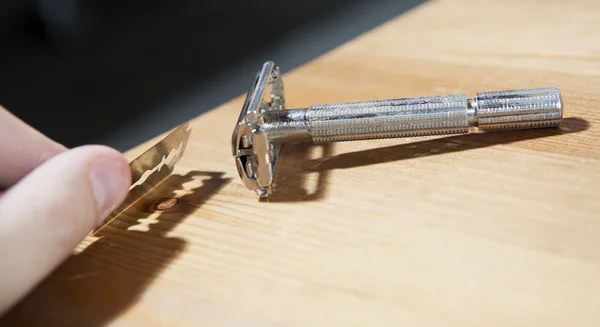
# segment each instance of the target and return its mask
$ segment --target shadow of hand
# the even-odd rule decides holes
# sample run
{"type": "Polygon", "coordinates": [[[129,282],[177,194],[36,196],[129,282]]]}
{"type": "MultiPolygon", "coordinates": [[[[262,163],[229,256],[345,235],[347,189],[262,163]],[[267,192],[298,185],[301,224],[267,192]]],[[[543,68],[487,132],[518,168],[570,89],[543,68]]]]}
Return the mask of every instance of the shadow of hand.
{"type": "Polygon", "coordinates": [[[184,175],[171,175],[108,225],[95,235],[99,238],[79,253],[72,256],[1,320],[11,325],[33,326],[41,321],[50,326],[103,326],[135,303],[157,275],[186,248],[185,240],[175,237],[168,237],[167,233],[200,206],[230,180],[222,178],[223,173],[194,171],[184,175]],[[163,211],[156,211],[155,204],[163,198],[175,198],[179,200],[175,206],[163,211]]]}

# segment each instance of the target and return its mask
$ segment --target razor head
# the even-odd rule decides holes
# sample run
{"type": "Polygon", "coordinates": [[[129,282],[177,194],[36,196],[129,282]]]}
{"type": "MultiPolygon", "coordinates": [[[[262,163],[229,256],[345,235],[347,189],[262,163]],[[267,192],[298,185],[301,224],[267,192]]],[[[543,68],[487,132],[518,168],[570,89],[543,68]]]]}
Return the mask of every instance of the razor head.
{"type": "Polygon", "coordinates": [[[238,172],[241,179],[247,188],[254,191],[260,198],[266,198],[271,193],[280,150],[281,144],[269,141],[268,135],[263,128],[265,111],[284,108],[283,82],[279,70],[272,61],[267,61],[262,67],[248,92],[232,135],[232,153],[235,159],[238,172]]]}

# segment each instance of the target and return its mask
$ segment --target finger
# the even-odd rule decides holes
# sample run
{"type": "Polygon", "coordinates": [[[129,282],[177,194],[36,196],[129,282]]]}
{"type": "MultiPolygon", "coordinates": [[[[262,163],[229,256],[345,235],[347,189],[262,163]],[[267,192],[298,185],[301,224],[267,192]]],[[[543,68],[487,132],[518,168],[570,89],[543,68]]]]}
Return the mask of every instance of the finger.
{"type": "Polygon", "coordinates": [[[0,188],[6,188],[12,185],[29,173],[32,170],[48,159],[66,150],[65,147],[47,137],[22,121],[0,106],[0,153],[2,153],[2,160],[0,160],[0,188]]]}
{"type": "Polygon", "coordinates": [[[128,164],[124,157],[118,151],[102,146],[86,146],[67,151],[54,157],[36,169],[11,188],[6,191],[0,200],[0,258],[2,265],[0,276],[0,314],[19,300],[70,254],[85,236],[90,231],[124,200],[131,184],[131,176],[128,164]]]}

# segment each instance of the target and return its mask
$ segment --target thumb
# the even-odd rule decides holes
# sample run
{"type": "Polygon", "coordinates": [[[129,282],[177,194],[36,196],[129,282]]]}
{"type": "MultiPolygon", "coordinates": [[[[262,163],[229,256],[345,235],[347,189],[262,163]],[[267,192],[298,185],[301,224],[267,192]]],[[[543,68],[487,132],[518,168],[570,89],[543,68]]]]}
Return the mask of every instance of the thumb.
{"type": "Polygon", "coordinates": [[[0,197],[0,263],[2,267],[0,275],[0,314],[19,300],[72,253],[81,240],[124,200],[131,184],[131,175],[128,164],[122,154],[115,150],[102,146],[83,146],[59,154],[47,161],[21,180],[0,197]]]}

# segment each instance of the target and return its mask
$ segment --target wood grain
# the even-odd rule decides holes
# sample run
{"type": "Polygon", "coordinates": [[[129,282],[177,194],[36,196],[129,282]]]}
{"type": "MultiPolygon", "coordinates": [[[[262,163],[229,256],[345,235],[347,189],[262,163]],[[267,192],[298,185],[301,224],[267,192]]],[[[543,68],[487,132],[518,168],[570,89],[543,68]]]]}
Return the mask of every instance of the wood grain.
{"type": "MultiPolygon", "coordinates": [[[[262,203],[240,183],[230,152],[230,136],[243,100],[241,96],[193,120],[191,140],[173,176],[95,237],[84,240],[78,252],[2,320],[10,325],[159,326],[594,326],[600,325],[600,50],[600,2],[593,0],[512,0],[498,1],[432,0],[284,76],[289,107],[302,107],[318,103],[457,93],[468,93],[500,89],[559,86],[565,105],[565,122],[559,129],[340,143],[322,146],[290,145],[283,147],[275,197],[262,203]],[[176,207],[159,213],[152,208],[158,199],[180,197],[176,207]]],[[[159,136],[125,154],[132,159],[155,142],[159,136]]]]}

